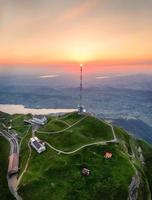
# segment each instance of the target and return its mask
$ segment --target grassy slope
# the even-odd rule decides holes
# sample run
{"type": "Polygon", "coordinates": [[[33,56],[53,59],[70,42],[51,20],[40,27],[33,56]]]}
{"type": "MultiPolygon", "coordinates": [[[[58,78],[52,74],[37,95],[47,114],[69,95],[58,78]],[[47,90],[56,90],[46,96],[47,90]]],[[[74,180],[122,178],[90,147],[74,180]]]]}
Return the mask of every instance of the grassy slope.
{"type": "Polygon", "coordinates": [[[84,117],[83,115],[78,115],[75,111],[74,113],[70,113],[69,115],[69,113],[64,115],[65,116],[61,116],[60,119],[62,119],[66,122],[72,125],[72,124],[76,122],[84,117]]]}
{"type": "MultiPolygon", "coordinates": [[[[0,199],[4,200],[8,200],[14,199],[10,193],[8,188],[6,176],[7,174],[8,161],[9,151],[10,147],[8,142],[2,137],[0,137],[0,199]]],[[[0,129],[2,129],[4,128],[2,124],[4,123],[7,126],[11,125],[14,130],[18,133],[19,133],[20,136],[24,136],[26,129],[27,131],[27,125],[26,127],[23,121],[25,118],[29,118],[29,116],[19,115],[14,115],[12,116],[8,114],[1,112],[0,113],[0,129]]],[[[22,160],[24,159],[22,156],[22,160]]],[[[25,159],[26,161],[26,158],[25,159]]]]}
{"type": "Polygon", "coordinates": [[[130,183],[132,175],[134,174],[134,170],[128,161],[128,158],[121,153],[118,149],[117,145],[112,144],[107,146],[96,146],[82,150],[75,154],[69,156],[63,155],[59,155],[50,150],[41,155],[37,155],[34,151],[32,157],[28,171],[24,177],[19,191],[22,196],[24,196],[24,199],[33,199],[42,200],[40,199],[61,200],[63,199],[68,200],[80,200],[89,199],[87,200],[97,199],[97,200],[104,196],[104,199],[126,199],[128,194],[128,184],[130,183]],[[80,174],[83,167],[84,166],[88,167],[91,171],[91,175],[88,177],[84,177],[80,174]],[[111,160],[106,160],[103,155],[106,150],[112,151],[114,155],[111,160]]]}
{"type": "MultiPolygon", "coordinates": [[[[152,150],[151,147],[141,141],[137,141],[131,137],[121,129],[115,127],[116,134],[119,140],[119,144],[111,144],[103,146],[99,145],[89,147],[70,155],[57,154],[53,150],[49,149],[39,156],[33,149],[32,154],[32,158],[28,170],[24,175],[20,185],[19,192],[24,199],[25,200],[41,200],[45,199],[50,200],[91,200],[98,199],[103,200],[118,199],[126,200],[128,193],[128,185],[130,184],[132,177],[135,173],[130,161],[131,160],[130,156],[134,151],[136,155],[136,146],[139,145],[142,147],[146,163],[144,170],[141,164],[136,158],[134,161],[135,165],[142,175],[142,183],[139,189],[140,191],[139,200],[147,200],[147,187],[146,189],[147,175],[150,185],[152,182],[152,159],[151,154],[152,150]],[[81,175],[81,171],[84,166],[88,167],[91,171],[91,175],[88,177],[84,177],[81,175]],[[111,160],[106,160],[103,155],[105,151],[110,151],[114,154],[111,160]]],[[[89,117],[79,124],[63,133],[53,135],[39,134],[39,137],[50,142],[55,147],[65,150],[72,150],[80,146],[89,142],[101,141],[106,139],[108,140],[112,138],[111,131],[108,126],[93,118],[89,117]]],[[[24,118],[30,116],[18,115],[14,115],[12,123],[15,130],[20,133],[20,136],[24,136],[27,129],[27,125],[22,127],[24,118]]],[[[27,144],[28,141],[31,136],[31,129],[25,138],[24,138],[21,149],[21,173],[23,169],[29,154],[29,150],[27,144]]],[[[62,130],[68,126],[59,121],[54,121],[55,117],[49,117],[49,123],[41,130],[50,131],[62,130]]],[[[75,113],[65,116],[67,117],[59,117],[71,125],[83,117],[75,113]]],[[[6,185],[6,181],[2,181],[4,189],[0,194],[6,194],[6,199],[11,199],[11,197],[8,198],[9,193],[6,185]]],[[[6,151],[1,153],[7,160],[6,151]]],[[[2,147],[6,146],[3,142],[2,147]]]]}
{"type": "Polygon", "coordinates": [[[29,140],[32,136],[32,132],[31,127],[26,127],[26,136],[25,134],[22,140],[22,144],[20,150],[20,171],[19,175],[21,174],[24,169],[25,166],[30,152],[29,151],[28,144],[29,140]]]}
{"type": "MultiPolygon", "coordinates": [[[[75,149],[81,146],[86,144],[104,140],[109,140],[113,139],[112,131],[110,127],[104,123],[99,120],[92,117],[87,117],[73,127],[61,133],[51,134],[40,133],[36,135],[43,140],[47,140],[51,145],[55,146],[55,147],[65,151],[70,151],[75,149]]],[[[50,120],[47,125],[42,128],[41,131],[48,131],[52,132],[61,130],[67,127],[69,127],[63,123],[59,121],[52,121],[50,120]]],[[[65,121],[69,123],[74,124],[77,120],[82,119],[82,116],[78,115],[74,114],[68,116],[68,118],[62,119],[65,121]]]]}
{"type": "Polygon", "coordinates": [[[148,179],[149,184],[151,192],[152,195],[152,146],[145,142],[141,140],[138,141],[138,142],[142,148],[145,161],[145,165],[144,168],[146,175],[148,179]]]}
{"type": "MultiPolygon", "coordinates": [[[[9,191],[7,184],[7,179],[6,179],[8,163],[9,149],[10,149],[9,144],[4,138],[0,136],[0,199],[6,200],[10,199],[9,200],[13,199],[13,198],[9,191]]],[[[0,128],[4,127],[2,125],[5,121],[6,125],[8,123],[10,119],[10,115],[6,114],[2,112],[0,112],[0,128]]]]}
{"type": "Polygon", "coordinates": [[[20,136],[24,136],[25,133],[27,129],[27,126],[24,122],[25,119],[29,119],[31,117],[30,113],[29,115],[27,115],[16,114],[12,116],[12,121],[11,123],[12,129],[16,131],[20,136]]]}
{"type": "Polygon", "coordinates": [[[129,155],[132,156],[134,153],[135,158],[130,158],[131,162],[132,160],[136,168],[140,174],[141,181],[140,186],[138,190],[138,200],[147,200],[151,199],[148,197],[151,196],[152,192],[152,166],[152,148],[149,144],[144,142],[145,141],[137,140],[133,137],[127,134],[123,129],[116,127],[115,128],[116,133],[118,140],[119,138],[119,142],[121,149],[129,155]],[[145,165],[142,164],[139,160],[139,156],[138,147],[141,147],[142,151],[145,161],[145,165]],[[149,187],[150,185],[150,189],[149,187]]]}
{"type": "MultiPolygon", "coordinates": [[[[127,154],[122,153],[121,145],[116,144],[103,145],[105,146],[98,145],[86,148],[74,154],[68,155],[58,154],[49,149],[39,156],[35,151],[32,151],[32,158],[27,172],[22,180],[19,191],[22,196],[26,199],[33,199],[63,200],[61,199],[70,200],[84,200],[101,199],[102,196],[104,200],[113,199],[126,199],[128,194],[128,185],[130,184],[132,177],[135,173],[133,168],[129,161],[129,158],[127,154]],[[88,167],[91,171],[91,175],[88,177],[84,177],[81,175],[81,171],[84,166],[88,167]],[[105,160],[104,155],[105,151],[110,151],[114,154],[111,160],[105,160]]],[[[111,129],[107,125],[96,119],[89,117],[75,127],[68,131],[55,135],[40,134],[41,138],[50,141],[53,146],[61,148],[65,150],[71,150],[82,144],[99,140],[112,139],[111,129]]],[[[48,131],[47,129],[56,131],[62,129],[61,122],[57,123],[50,120],[47,125],[43,129],[48,131]]],[[[75,114],[63,119],[67,122],[72,124],[82,117],[75,114]]]]}
{"type": "Polygon", "coordinates": [[[9,144],[4,138],[0,137],[0,199],[4,200],[8,200],[8,199],[10,200],[14,199],[10,193],[8,188],[6,176],[7,174],[8,161],[9,151],[9,144]]]}
{"type": "Polygon", "coordinates": [[[4,113],[0,111],[0,128],[4,127],[2,125],[4,122],[6,125],[10,123],[9,122],[11,116],[8,114],[4,113]]]}

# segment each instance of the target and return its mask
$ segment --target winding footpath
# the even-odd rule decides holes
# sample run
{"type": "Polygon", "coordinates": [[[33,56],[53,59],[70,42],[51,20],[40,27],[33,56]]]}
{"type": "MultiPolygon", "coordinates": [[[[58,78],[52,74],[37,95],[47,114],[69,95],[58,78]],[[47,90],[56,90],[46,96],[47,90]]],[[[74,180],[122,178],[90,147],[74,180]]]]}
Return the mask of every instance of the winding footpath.
{"type": "MultiPolygon", "coordinates": [[[[24,169],[19,177],[17,181],[17,189],[18,191],[18,187],[20,183],[23,176],[27,170],[27,168],[28,168],[31,157],[32,151],[30,144],[30,140],[28,143],[29,153],[29,155],[27,159],[27,161],[25,165],[24,169]]],[[[25,139],[29,132],[31,128],[31,126],[29,126],[24,137],[21,139],[20,144],[20,148],[21,148],[22,143],[24,139],[25,139]]]]}
{"type": "MultiPolygon", "coordinates": [[[[73,154],[85,148],[96,145],[105,145],[109,143],[117,143],[118,141],[113,125],[105,121],[94,115],[94,117],[103,123],[103,122],[111,128],[113,139],[110,140],[100,141],[95,142],[86,144],[81,146],[74,150],[70,151],[64,151],[60,149],[58,149],[47,142],[46,143],[47,146],[59,154],[63,154],[68,155],[73,154]]],[[[30,144],[30,141],[28,141],[29,154],[24,168],[21,174],[17,180],[17,175],[14,175],[12,180],[9,180],[10,178],[8,180],[8,184],[11,192],[17,200],[22,200],[22,198],[18,195],[17,191],[19,187],[21,181],[25,173],[26,173],[31,159],[32,151],[30,144]]],[[[72,128],[77,125],[89,116],[91,115],[89,114],[87,114],[79,120],[75,122],[71,125],[63,120],[64,118],[63,116],[63,118],[52,120],[55,121],[59,121],[67,125],[67,127],[61,130],[52,132],[38,131],[39,130],[33,131],[33,136],[35,136],[35,132],[39,133],[50,134],[56,134],[65,132],[67,130],[72,128]]],[[[21,148],[22,143],[24,139],[27,135],[28,134],[31,127],[30,125],[25,135],[21,140],[19,146],[21,148]]],[[[135,171],[136,173],[136,169],[132,162],[130,161],[135,171]]],[[[2,136],[4,136],[7,140],[7,137],[3,135],[5,134],[0,132],[2,136]]],[[[10,140],[11,139],[8,139],[10,143],[12,150],[12,144],[10,140]]]]}
{"type": "MultiPolygon", "coordinates": [[[[71,125],[70,125],[66,128],[62,130],[51,132],[41,131],[37,131],[37,133],[51,134],[54,134],[61,133],[73,127],[78,124],[86,118],[89,116],[84,116],[84,117],[71,125]]],[[[61,121],[61,120],[60,119],[60,121],[61,121]]]]}
{"type": "Polygon", "coordinates": [[[25,167],[18,179],[17,182],[17,191],[19,187],[19,185],[23,176],[26,172],[29,165],[30,159],[31,159],[32,151],[30,144],[30,140],[28,143],[29,153],[29,155],[27,161],[25,165],[25,167]]]}
{"type": "MultiPolygon", "coordinates": [[[[47,141],[46,143],[48,146],[49,147],[53,150],[60,154],[60,153],[68,155],[71,154],[76,153],[78,151],[90,146],[99,145],[104,145],[108,143],[113,143],[117,142],[116,134],[115,133],[114,129],[112,125],[102,120],[102,122],[103,122],[112,128],[111,129],[113,135],[113,139],[111,140],[107,140],[103,141],[103,140],[101,141],[90,143],[83,145],[80,147],[72,151],[67,151],[69,152],[61,150],[54,147],[50,144],[47,141]]],[[[89,116],[86,116],[84,117],[80,120],[75,123],[69,127],[61,131],[58,131],[58,133],[60,133],[74,126],[83,120],[87,117],[89,116]]],[[[99,119],[98,117],[97,119],[101,121],[100,117],[99,119]]]]}

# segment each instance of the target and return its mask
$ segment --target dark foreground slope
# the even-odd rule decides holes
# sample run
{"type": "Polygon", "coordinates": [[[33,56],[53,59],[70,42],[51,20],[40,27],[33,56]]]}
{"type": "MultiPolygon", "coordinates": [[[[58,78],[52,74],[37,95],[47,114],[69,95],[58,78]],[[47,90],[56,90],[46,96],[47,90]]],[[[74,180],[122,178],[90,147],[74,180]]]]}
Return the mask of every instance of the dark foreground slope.
{"type": "Polygon", "coordinates": [[[0,138],[0,199],[5,200],[12,200],[14,199],[11,195],[8,188],[6,175],[7,171],[8,160],[9,152],[9,143],[3,139],[1,136],[0,138]]]}
{"type": "MultiPolygon", "coordinates": [[[[34,134],[47,143],[47,150],[40,155],[28,145],[29,138],[33,135],[30,128],[28,132],[28,127],[24,127],[23,131],[20,129],[19,135],[23,138],[21,147],[20,164],[21,171],[19,175],[20,181],[18,187],[18,191],[24,200],[107,200],[127,200],[128,198],[138,200],[151,200],[152,170],[152,147],[146,143],[140,140],[138,140],[127,134],[124,130],[117,127],[113,127],[102,121],[92,116],[83,116],[73,113],[60,117],[56,117],[48,116],[48,123],[34,134]],[[81,172],[84,167],[89,169],[91,173],[88,177],[83,176],[81,172]],[[112,152],[112,158],[107,160],[104,156],[106,152],[112,152]]],[[[23,115],[12,116],[15,129],[17,127],[22,126],[23,115]],[[18,123],[18,126],[16,126],[16,119],[18,123]]]]}
{"type": "MultiPolygon", "coordinates": [[[[9,151],[9,144],[5,139],[0,136],[0,199],[5,200],[10,200],[14,199],[11,195],[8,188],[7,181],[7,176],[6,178],[7,170],[8,161],[9,151]]],[[[0,127],[2,127],[2,123],[5,122],[7,123],[9,120],[9,118],[10,116],[6,114],[0,112],[0,127]]]]}

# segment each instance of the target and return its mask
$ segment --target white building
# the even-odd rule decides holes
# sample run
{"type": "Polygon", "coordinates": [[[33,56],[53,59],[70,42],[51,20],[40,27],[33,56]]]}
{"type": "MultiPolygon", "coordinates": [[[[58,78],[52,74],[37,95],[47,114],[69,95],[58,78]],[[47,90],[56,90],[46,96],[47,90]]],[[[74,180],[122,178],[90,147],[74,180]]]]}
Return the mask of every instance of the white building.
{"type": "Polygon", "coordinates": [[[36,150],[39,154],[46,150],[45,144],[40,141],[37,137],[34,137],[30,139],[31,146],[36,150]]]}
{"type": "Polygon", "coordinates": [[[47,122],[47,118],[44,116],[37,116],[33,117],[34,118],[30,121],[33,123],[40,125],[45,125],[47,122]]]}

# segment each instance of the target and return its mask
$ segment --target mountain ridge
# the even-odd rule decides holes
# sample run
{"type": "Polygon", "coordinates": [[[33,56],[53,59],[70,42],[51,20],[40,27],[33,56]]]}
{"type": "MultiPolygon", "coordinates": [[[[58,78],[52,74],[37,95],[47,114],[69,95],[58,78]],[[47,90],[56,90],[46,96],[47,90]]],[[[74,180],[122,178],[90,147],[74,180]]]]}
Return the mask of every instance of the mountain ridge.
{"type": "MultiPolygon", "coordinates": [[[[90,115],[80,115],[76,113],[73,113],[62,116],[47,116],[48,120],[47,124],[35,132],[36,136],[46,143],[47,150],[39,156],[34,149],[29,148],[28,143],[33,134],[30,127],[24,124],[24,118],[28,119],[32,115],[6,115],[7,118],[6,125],[12,124],[12,130],[17,132],[22,141],[20,152],[20,171],[18,175],[20,179],[18,187],[18,192],[23,199],[42,200],[42,199],[59,200],[57,199],[82,200],[101,199],[101,196],[104,196],[104,200],[118,199],[122,200],[136,197],[135,200],[150,200],[151,196],[152,170],[151,166],[152,160],[151,154],[152,148],[150,144],[148,144],[129,135],[122,129],[116,126],[114,126],[102,120],[90,115]],[[84,177],[81,172],[84,167],[88,168],[91,172],[90,177],[84,177]],[[112,158],[107,160],[104,156],[106,152],[112,152],[112,158]]],[[[4,116],[2,112],[0,116],[4,116]]]]}

